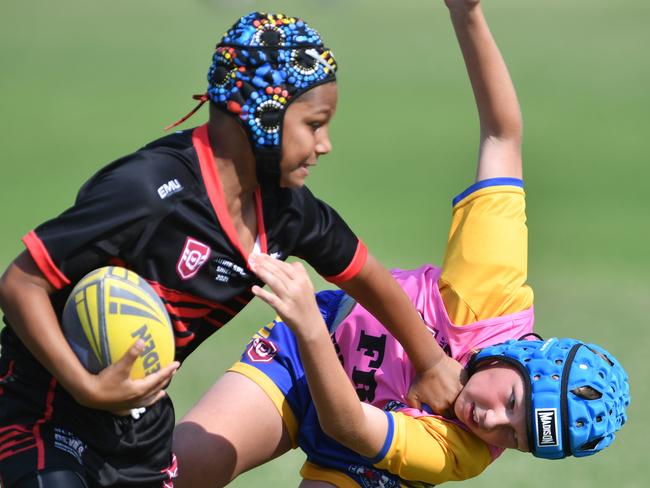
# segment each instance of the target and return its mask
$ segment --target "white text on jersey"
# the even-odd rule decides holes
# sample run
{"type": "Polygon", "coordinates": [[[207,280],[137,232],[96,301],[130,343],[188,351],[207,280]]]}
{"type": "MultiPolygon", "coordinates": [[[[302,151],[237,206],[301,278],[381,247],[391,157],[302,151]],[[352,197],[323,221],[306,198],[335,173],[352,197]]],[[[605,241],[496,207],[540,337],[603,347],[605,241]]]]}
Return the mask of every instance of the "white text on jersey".
{"type": "Polygon", "coordinates": [[[160,186],[157,190],[157,192],[161,199],[165,199],[169,196],[182,190],[183,188],[177,179],[173,179],[160,186]]]}

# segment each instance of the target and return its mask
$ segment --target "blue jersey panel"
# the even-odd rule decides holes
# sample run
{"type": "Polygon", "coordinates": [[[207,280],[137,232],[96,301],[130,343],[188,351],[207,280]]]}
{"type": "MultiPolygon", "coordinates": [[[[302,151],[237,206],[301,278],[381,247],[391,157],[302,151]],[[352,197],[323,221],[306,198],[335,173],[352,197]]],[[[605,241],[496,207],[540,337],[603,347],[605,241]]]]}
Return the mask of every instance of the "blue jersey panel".
{"type": "MultiPolygon", "coordinates": [[[[308,461],[323,467],[339,470],[358,482],[361,487],[383,486],[387,488],[400,486],[399,478],[385,471],[372,467],[373,460],[366,458],[334,441],[321,430],[315,406],[312,402],[300,357],[295,337],[287,325],[279,320],[266,327],[263,334],[255,339],[260,341],[261,347],[248,348],[241,361],[254,367],[263,373],[275,383],[287,400],[299,424],[298,435],[298,444],[307,456],[308,461]]],[[[319,292],[316,299],[322,315],[328,327],[332,327],[342,300],[345,296],[344,292],[338,290],[319,292]]],[[[388,415],[389,421],[392,426],[392,417],[388,415]]]]}

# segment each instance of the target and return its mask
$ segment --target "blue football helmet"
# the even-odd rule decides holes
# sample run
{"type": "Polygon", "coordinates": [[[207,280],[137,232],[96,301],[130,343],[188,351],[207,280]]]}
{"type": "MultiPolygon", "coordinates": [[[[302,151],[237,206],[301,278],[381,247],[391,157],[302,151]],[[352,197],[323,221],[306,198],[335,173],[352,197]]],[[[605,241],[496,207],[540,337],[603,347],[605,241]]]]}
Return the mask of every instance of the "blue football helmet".
{"type": "Polygon", "coordinates": [[[526,387],[527,429],[530,450],[534,456],[549,459],[559,459],[569,456],[581,457],[591,455],[605,448],[613,441],[615,434],[627,420],[626,410],[630,400],[628,376],[617,360],[609,353],[598,346],[569,338],[552,338],[545,341],[535,340],[512,340],[480,350],[472,359],[468,367],[469,375],[473,374],[481,365],[492,360],[502,361],[514,367],[521,373],[526,387]]]}

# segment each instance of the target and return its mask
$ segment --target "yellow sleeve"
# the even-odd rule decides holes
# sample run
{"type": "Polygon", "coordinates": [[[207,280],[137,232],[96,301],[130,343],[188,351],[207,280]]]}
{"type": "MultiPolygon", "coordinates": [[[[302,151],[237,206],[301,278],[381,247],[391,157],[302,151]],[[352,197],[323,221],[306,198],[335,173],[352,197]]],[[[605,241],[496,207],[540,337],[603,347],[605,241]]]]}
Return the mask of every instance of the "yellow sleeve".
{"type": "Polygon", "coordinates": [[[451,226],[439,284],[440,291],[451,321],[456,325],[466,325],[482,320],[518,312],[529,308],[533,302],[533,290],[526,285],[527,273],[527,234],[524,191],[522,187],[509,184],[489,184],[491,180],[477,183],[478,188],[470,191],[454,205],[451,226]]]}
{"type": "Polygon", "coordinates": [[[414,418],[398,412],[391,412],[394,422],[394,430],[393,439],[385,457],[373,466],[387,470],[405,480],[411,480],[434,484],[450,481],[464,480],[477,476],[491,463],[492,459],[487,445],[477,437],[455,424],[436,417],[424,417],[414,418]]]}

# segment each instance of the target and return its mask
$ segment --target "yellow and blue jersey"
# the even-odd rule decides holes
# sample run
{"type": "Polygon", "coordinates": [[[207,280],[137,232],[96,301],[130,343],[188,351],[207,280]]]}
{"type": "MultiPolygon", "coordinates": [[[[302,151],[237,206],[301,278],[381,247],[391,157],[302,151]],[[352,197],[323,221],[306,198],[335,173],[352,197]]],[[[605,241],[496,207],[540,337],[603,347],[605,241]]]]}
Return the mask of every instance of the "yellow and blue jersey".
{"type": "MultiPolygon", "coordinates": [[[[318,293],[317,300],[345,369],[361,400],[383,409],[388,417],[389,430],[382,450],[372,459],[364,457],[330,439],[320,429],[315,408],[311,400],[293,334],[282,322],[275,322],[260,330],[241,359],[231,370],[244,374],[260,385],[273,400],[284,420],[293,442],[307,453],[307,462],[301,472],[303,478],[330,482],[336,486],[390,487],[434,485],[445,481],[468,479],[482,472],[502,451],[487,445],[455,421],[407,407],[405,397],[415,372],[400,344],[362,307],[355,305],[340,322],[340,311],[349,307],[350,299],[341,290],[318,293]]],[[[476,349],[529,333],[533,327],[532,291],[526,284],[527,237],[524,195],[522,180],[500,178],[478,182],[454,200],[452,220],[444,263],[441,269],[426,265],[414,270],[394,270],[394,277],[411,299],[437,340],[450,356],[465,364],[476,349]]]]}

